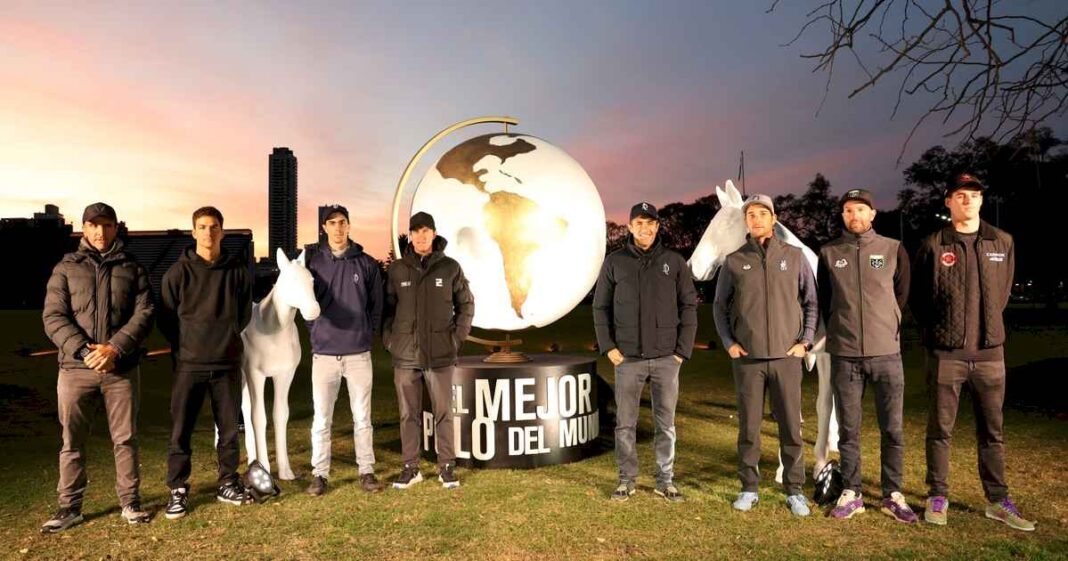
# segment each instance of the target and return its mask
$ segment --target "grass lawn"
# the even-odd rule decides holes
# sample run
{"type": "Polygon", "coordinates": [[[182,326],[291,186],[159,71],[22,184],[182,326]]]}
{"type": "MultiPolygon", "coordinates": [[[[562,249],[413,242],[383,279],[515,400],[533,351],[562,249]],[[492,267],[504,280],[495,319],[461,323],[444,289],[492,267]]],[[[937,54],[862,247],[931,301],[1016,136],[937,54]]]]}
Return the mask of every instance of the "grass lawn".
{"type": "MultiPolygon", "coordinates": [[[[849,521],[837,521],[816,515],[800,520],[791,517],[773,480],[778,440],[773,422],[764,423],[761,502],[751,513],[735,513],[729,506],[737,491],[733,383],[723,350],[695,351],[694,359],[683,366],[677,421],[678,440],[677,481],[687,502],[672,505],[652,494],[652,428],[647,401],[639,424],[640,492],[622,505],[607,500],[617,475],[611,452],[581,462],[526,471],[459,469],[463,488],[446,492],[432,479],[409,490],[367,495],[358,488],[350,417],[343,394],[336,409],[330,493],[316,499],[303,494],[309,475],[311,405],[309,356],[302,362],[291,392],[290,457],[300,480],[280,483],[284,494],[266,504],[235,507],[214,502],[215,465],[210,416],[206,407],[194,439],[192,512],[183,520],[168,521],[158,512],[151,525],[130,526],[120,519],[113,488],[114,470],[105,420],[99,415],[89,450],[90,481],[84,508],[86,523],[62,534],[42,536],[37,528],[55,510],[59,429],[55,416],[55,359],[23,358],[17,350],[48,348],[38,312],[0,311],[0,559],[617,559],[860,558],[883,559],[1068,559],[1068,421],[1043,414],[1006,409],[1007,476],[1016,502],[1039,525],[1034,533],[1020,533],[983,517],[984,501],[976,471],[975,440],[971,407],[962,403],[952,460],[952,503],[948,527],[898,525],[874,509],[849,521]]],[[[164,480],[169,421],[170,360],[147,360],[142,367],[141,461],[143,502],[159,512],[167,500],[164,480]]],[[[925,402],[922,352],[913,340],[906,349],[905,494],[916,509],[923,501],[925,402]]],[[[378,475],[390,482],[400,470],[397,410],[388,355],[375,348],[374,424],[378,475]]],[[[549,328],[521,334],[527,351],[543,351],[557,341],[567,353],[588,354],[593,338],[589,307],[581,307],[549,328]]],[[[1014,329],[1007,351],[1009,367],[1064,356],[1068,327],[1014,329]]],[[[865,496],[879,497],[878,431],[870,397],[866,400],[863,440],[865,496]]],[[[805,375],[804,435],[810,444],[815,432],[815,375],[805,375]]],[[[714,339],[710,309],[701,308],[698,342],[714,339]]],[[[597,366],[610,383],[611,366],[603,357],[597,366]]],[[[806,446],[806,469],[811,474],[812,448],[806,446]]],[[[163,346],[156,333],[148,347],[163,346]]]]}

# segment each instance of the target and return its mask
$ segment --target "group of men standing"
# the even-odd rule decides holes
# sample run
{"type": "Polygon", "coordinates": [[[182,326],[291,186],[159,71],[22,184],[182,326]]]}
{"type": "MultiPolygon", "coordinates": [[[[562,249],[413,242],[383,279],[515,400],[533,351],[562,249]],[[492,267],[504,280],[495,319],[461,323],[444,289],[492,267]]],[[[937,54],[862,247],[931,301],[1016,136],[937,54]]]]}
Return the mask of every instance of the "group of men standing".
{"type": "MultiPolygon", "coordinates": [[[[909,301],[927,349],[928,422],[926,444],[928,494],[923,519],[937,525],[947,524],[949,452],[962,386],[970,388],[977,426],[979,473],[988,503],[984,515],[1020,530],[1034,530],[1034,523],[1023,518],[1008,494],[1005,480],[1002,426],[1005,379],[1003,314],[1012,287],[1014,264],[1012,236],[979,219],[984,185],[968,173],[953,178],[943,193],[951,224],[925,238],[912,263],[901,242],[877,234],[871,227],[876,213],[871,193],[862,189],[849,190],[840,200],[844,234],[821,248],[815,274],[801,250],[775,237],[776,214],[771,197],[753,194],[742,205],[747,232],[745,244],[725,259],[718,276],[713,307],[714,323],[732,363],[738,414],[738,475],[742,487],[732,507],[749,512],[758,501],[761,426],[767,392],[778,427],[786,504],[796,517],[812,513],[802,488],[805,479],[800,428],[802,360],[812,348],[821,314],[826,324],[826,350],[831,356],[831,380],[839,427],[839,445],[844,489],[828,515],[843,520],[865,511],[861,481],[860,427],[863,395],[868,384],[874,388],[876,414],[881,432],[881,511],[899,522],[913,523],[919,520],[902,495],[904,374],[900,341],[902,313],[909,301]]],[[[657,494],[675,502],[684,498],[673,482],[676,435],[674,419],[680,364],[691,355],[697,323],[694,287],[683,257],[660,246],[658,210],[643,201],[632,208],[626,245],[606,258],[595,290],[593,310],[598,343],[615,367],[617,418],[615,440],[620,479],[610,498],[622,501],[633,495],[638,472],[635,445],[638,405],[645,380],[651,381],[657,494]]]]}
{"type": "MultiPolygon", "coordinates": [[[[844,234],[821,248],[815,274],[801,250],[775,237],[776,214],[771,197],[755,194],[743,203],[747,242],[726,258],[718,277],[713,308],[715,324],[732,364],[738,411],[738,474],[742,487],[732,507],[748,512],[758,501],[761,423],[767,391],[778,427],[786,502],[794,516],[809,516],[800,431],[802,360],[814,344],[819,316],[824,317],[838,420],[844,489],[829,516],[847,519],[863,511],[859,443],[863,394],[872,385],[881,437],[881,511],[906,524],[919,520],[902,496],[904,376],[900,343],[902,311],[910,300],[928,352],[927,498],[923,518],[933,524],[946,524],[950,441],[963,385],[971,389],[977,425],[980,477],[989,503],[985,515],[1022,530],[1034,530],[1009,498],[1004,472],[1002,414],[1005,385],[1003,312],[1013,283],[1013,238],[978,218],[984,187],[972,174],[962,174],[946,188],[945,198],[952,224],[926,238],[912,263],[900,242],[878,235],[871,227],[876,213],[870,192],[851,189],[841,200],[844,234]]],[[[423,211],[411,216],[407,249],[382,275],[377,262],[351,240],[348,210],[336,204],[322,218],[325,241],[308,249],[305,259],[322,313],[310,324],[313,400],[311,496],[326,493],[330,476],[332,418],[342,379],[348,388],[360,485],[368,493],[382,490],[375,475],[371,415],[372,368],[370,351],[376,330],[392,356],[400,416],[403,467],[392,487],[404,490],[424,480],[419,465],[424,383],[431,397],[439,479],[444,488],[458,488],[451,421],[452,371],[474,316],[474,300],[459,263],[442,253],[447,241],[437,235],[433,217],[423,211]]],[[[85,450],[91,413],[102,396],[114,448],[117,493],[124,518],[133,525],[151,520],[141,505],[137,434],[140,347],[149,333],[156,310],[145,270],[124,251],[115,210],[100,202],[84,209],[81,245],[57,265],[49,281],[43,315],[45,331],[59,349],[58,410],[64,438],[59,457],[59,511],[41,527],[43,532],[60,532],[82,521],[81,504],[86,485],[85,450]]],[[[655,430],[656,494],[672,502],[684,499],[673,479],[676,443],[675,417],[681,365],[691,357],[697,328],[697,293],[685,258],[660,243],[658,209],[644,201],[631,208],[627,244],[606,257],[594,291],[593,316],[598,345],[615,367],[617,485],[610,498],[623,502],[635,493],[638,470],[636,431],[641,393],[649,381],[655,430]]],[[[218,431],[218,501],[240,505],[250,500],[238,477],[241,336],[252,314],[252,283],[247,265],[223,249],[223,216],[216,208],[206,206],[192,213],[194,243],[162,278],[158,325],[171,344],[174,367],[170,407],[173,424],[168,454],[166,518],[180,518],[188,512],[192,428],[207,396],[218,431]]]]}
{"type": "MultiPolygon", "coordinates": [[[[137,422],[140,405],[140,349],[158,315],[158,327],[170,343],[173,362],[170,411],[172,419],[166,482],[171,496],[163,514],[172,520],[188,513],[193,431],[205,398],[209,399],[218,436],[216,445],[218,460],[217,501],[240,506],[252,500],[238,474],[242,343],[241,334],[252,316],[252,277],[246,262],[223,248],[223,215],[214,207],[201,207],[192,214],[193,243],[163,277],[158,305],[154,302],[146,271],[125,251],[114,208],[104,203],[88,205],[82,217],[84,235],[77,250],[61,259],[49,280],[43,314],[44,330],[59,350],[58,410],[63,442],[59,457],[59,510],[40,527],[43,533],[61,532],[83,521],[82,502],[87,482],[85,452],[92,414],[102,397],[114,449],[116,488],[123,518],[131,524],[148,523],[152,516],[141,506],[137,422]]],[[[437,235],[433,217],[423,212],[412,216],[406,253],[390,265],[384,281],[378,263],[349,238],[349,213],[343,206],[333,205],[322,220],[326,241],[308,249],[305,259],[322,312],[309,326],[312,347],[313,423],[311,431],[313,479],[306,492],[317,497],[327,491],[331,459],[331,425],[342,378],[347,382],[361,488],[372,493],[382,489],[374,473],[371,415],[372,369],[370,351],[375,332],[381,331],[384,344],[393,355],[405,466],[393,486],[402,490],[423,480],[419,467],[423,383],[429,386],[436,425],[439,480],[445,489],[459,487],[451,438],[451,374],[474,315],[474,300],[459,264],[442,253],[446,241],[437,235]]]]}

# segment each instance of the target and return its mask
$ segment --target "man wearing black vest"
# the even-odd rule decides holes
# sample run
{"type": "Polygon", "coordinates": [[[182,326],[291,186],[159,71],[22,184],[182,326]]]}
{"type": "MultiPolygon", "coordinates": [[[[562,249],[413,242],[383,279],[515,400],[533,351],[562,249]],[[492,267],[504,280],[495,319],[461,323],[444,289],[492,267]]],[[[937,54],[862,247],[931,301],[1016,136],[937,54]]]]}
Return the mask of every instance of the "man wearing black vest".
{"type": "Polygon", "coordinates": [[[840,202],[845,230],[841,236],[821,247],[817,271],[819,300],[826,326],[827,350],[832,356],[832,383],[839,426],[839,446],[844,489],[830,515],[844,520],[865,511],[862,495],[860,433],[863,396],[868,385],[873,386],[876,414],[881,432],[881,475],[882,495],[881,510],[899,522],[912,523],[919,521],[902,494],[904,374],[900,352],[900,328],[902,313],[907,301],[909,280],[909,259],[900,241],[878,235],[871,226],[876,214],[871,193],[862,189],[853,189],[844,194],[840,202]]]}
{"type": "Polygon", "coordinates": [[[682,362],[691,355],[697,327],[696,293],[689,267],[681,255],[662,246],[658,237],[659,219],[657,209],[646,201],[632,207],[629,225],[630,235],[624,247],[615,251],[605,259],[596,285],[592,307],[598,345],[615,367],[615,399],[617,405],[615,443],[619,472],[619,483],[610,498],[623,502],[634,494],[638,468],[636,445],[636,429],[641,395],[647,379],[650,383],[655,432],[654,449],[657,464],[655,493],[672,502],[681,501],[683,497],[673,482],[676,435],[674,419],[679,387],[679,372],[682,362]]]}
{"type": "Polygon", "coordinates": [[[1005,367],[1003,346],[1006,336],[1003,313],[1009,299],[1014,276],[1014,249],[1011,235],[979,219],[984,187],[974,175],[965,173],[956,177],[945,190],[945,202],[952,224],[932,234],[923,241],[914,261],[911,308],[922,330],[923,341],[928,350],[928,420],[926,444],[928,496],[924,516],[927,522],[939,525],[947,524],[949,459],[951,441],[962,386],[970,387],[977,430],[979,474],[988,503],[985,514],[1016,529],[1034,531],[1034,523],[1023,518],[1009,496],[1004,470],[1002,410],[1005,392],[1005,367]]]}
{"type": "Polygon", "coordinates": [[[758,500],[760,444],[760,428],[763,417],[764,391],[768,388],[775,417],[779,427],[780,453],[784,468],[783,483],[789,508],[795,516],[809,516],[810,510],[802,489],[804,478],[800,424],[802,359],[812,344],[818,318],[818,306],[814,275],[802,251],[774,237],[776,217],[772,200],[768,195],[752,195],[742,206],[748,232],[745,245],[727,257],[719,273],[714,301],[714,318],[718,332],[731,358],[738,404],[739,428],[738,442],[739,472],[742,488],[733,506],[738,511],[749,511],[758,500]]]}

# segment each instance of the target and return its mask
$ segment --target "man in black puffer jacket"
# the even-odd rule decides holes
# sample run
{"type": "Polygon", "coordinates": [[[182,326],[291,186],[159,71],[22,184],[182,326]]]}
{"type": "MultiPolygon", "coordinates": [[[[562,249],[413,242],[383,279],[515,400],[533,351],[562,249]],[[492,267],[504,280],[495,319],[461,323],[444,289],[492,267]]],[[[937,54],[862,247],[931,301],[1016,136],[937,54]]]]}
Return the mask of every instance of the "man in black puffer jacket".
{"type": "Polygon", "coordinates": [[[63,446],[59,455],[59,511],[40,528],[45,534],[62,531],[82,521],[82,500],[88,480],[85,469],[85,447],[98,397],[102,397],[114,450],[116,470],[116,489],[122,508],[122,516],[131,524],[149,522],[149,515],[140,507],[137,420],[139,405],[139,372],[140,346],[150,331],[154,309],[147,274],[124,250],[124,244],[117,236],[117,218],[113,208],[103,202],[87,206],[83,214],[83,237],[76,252],[67,254],[55,268],[48,282],[42,317],[46,334],[59,349],[58,414],[62,429],[63,446]]]}
{"type": "Polygon", "coordinates": [[[395,383],[400,411],[400,427],[404,468],[392,487],[405,489],[423,480],[419,467],[419,449],[422,436],[422,396],[424,380],[428,386],[433,410],[440,482],[446,489],[460,486],[454,472],[455,458],[451,410],[452,388],[451,381],[459,350],[470,331],[474,314],[474,299],[459,263],[443,254],[446,239],[437,236],[433,216],[420,211],[410,218],[409,245],[403,257],[393,262],[387,270],[386,297],[383,319],[383,342],[393,357],[395,383]]]}
{"type": "Polygon", "coordinates": [[[162,280],[160,328],[170,342],[175,363],[170,409],[173,422],[168,458],[167,484],[171,494],[165,514],[169,520],[184,517],[188,507],[188,482],[191,472],[191,439],[197,417],[206,396],[210,396],[213,414],[218,431],[218,501],[236,505],[245,504],[247,496],[238,476],[239,448],[238,420],[241,395],[241,361],[243,346],[240,334],[251,318],[252,300],[252,284],[247,264],[222,249],[223,216],[215,207],[203,207],[193,213],[193,236],[196,241],[167,272],[162,280]]]}
{"type": "Polygon", "coordinates": [[[630,235],[625,246],[609,255],[604,262],[596,285],[593,302],[594,325],[599,347],[615,366],[615,398],[617,406],[615,437],[616,454],[619,467],[619,482],[611,496],[613,500],[624,501],[634,494],[638,467],[636,448],[636,428],[642,390],[648,379],[651,387],[655,433],[653,444],[657,463],[655,493],[670,501],[680,501],[683,497],[673,482],[676,438],[674,419],[679,387],[679,371],[683,360],[690,358],[697,329],[696,293],[689,267],[681,255],[662,246],[658,237],[659,219],[657,209],[646,201],[632,207],[629,224],[630,235]]]}

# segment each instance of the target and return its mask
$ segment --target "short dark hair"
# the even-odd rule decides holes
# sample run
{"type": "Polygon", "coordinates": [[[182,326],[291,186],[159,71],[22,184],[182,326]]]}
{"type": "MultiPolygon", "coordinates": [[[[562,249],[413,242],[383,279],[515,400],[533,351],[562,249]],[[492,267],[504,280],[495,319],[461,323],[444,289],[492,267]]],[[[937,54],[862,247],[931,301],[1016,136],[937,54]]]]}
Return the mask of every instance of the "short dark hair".
{"type": "Polygon", "coordinates": [[[205,206],[199,208],[192,213],[192,222],[194,227],[197,220],[201,217],[207,216],[214,217],[218,222],[220,227],[222,227],[224,223],[223,215],[218,209],[212,206],[205,206]]]}

